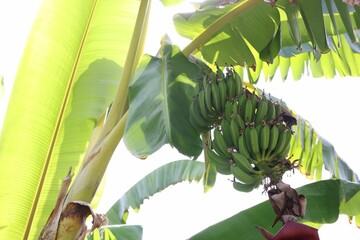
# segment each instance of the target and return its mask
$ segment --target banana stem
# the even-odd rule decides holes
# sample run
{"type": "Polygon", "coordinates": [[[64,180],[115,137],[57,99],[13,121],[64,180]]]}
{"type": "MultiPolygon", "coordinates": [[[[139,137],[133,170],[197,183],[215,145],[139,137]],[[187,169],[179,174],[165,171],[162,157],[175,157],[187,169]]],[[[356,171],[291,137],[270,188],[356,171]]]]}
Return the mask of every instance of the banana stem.
{"type": "Polygon", "coordinates": [[[249,1],[244,1],[239,4],[231,10],[222,16],[212,24],[192,41],[190,44],[185,47],[182,51],[185,56],[188,56],[197,49],[199,48],[212,36],[227,24],[244,12],[262,2],[264,1],[262,0],[247,0],[249,1]]]}
{"type": "Polygon", "coordinates": [[[125,111],[126,106],[127,102],[128,92],[128,87],[133,74],[139,62],[142,55],[145,43],[146,37],[147,28],[149,19],[150,12],[151,0],[142,0],[140,4],[139,10],[128,52],[124,67],[116,95],[109,113],[108,118],[104,125],[103,131],[100,135],[99,140],[100,141],[108,134],[117,123],[125,111]]]}
{"type": "Polygon", "coordinates": [[[212,186],[210,182],[209,183],[209,178],[211,174],[215,174],[212,172],[211,173],[211,168],[207,152],[207,149],[211,149],[211,132],[209,131],[207,132],[205,132],[201,133],[202,140],[203,144],[204,153],[205,171],[204,175],[203,180],[204,191],[207,192],[212,186]]]}
{"type": "Polygon", "coordinates": [[[84,164],[81,169],[74,182],[69,192],[66,200],[64,206],[68,203],[72,201],[84,201],[90,203],[93,198],[100,183],[103,177],[108,164],[118,144],[123,136],[126,123],[128,115],[128,112],[126,112],[110,133],[106,136],[100,144],[95,146],[89,155],[87,159],[84,159],[84,164]]]}
{"type": "Polygon", "coordinates": [[[90,152],[84,160],[82,165],[70,190],[64,206],[71,201],[84,201],[89,203],[91,202],[102,179],[108,164],[115,149],[119,143],[123,135],[127,117],[127,112],[128,104],[127,100],[128,94],[128,86],[134,71],[140,60],[143,50],[145,42],[145,38],[150,12],[151,0],[141,0],[136,22],[124,67],[116,95],[111,107],[109,114],[93,147],[89,152],[90,152]]]}

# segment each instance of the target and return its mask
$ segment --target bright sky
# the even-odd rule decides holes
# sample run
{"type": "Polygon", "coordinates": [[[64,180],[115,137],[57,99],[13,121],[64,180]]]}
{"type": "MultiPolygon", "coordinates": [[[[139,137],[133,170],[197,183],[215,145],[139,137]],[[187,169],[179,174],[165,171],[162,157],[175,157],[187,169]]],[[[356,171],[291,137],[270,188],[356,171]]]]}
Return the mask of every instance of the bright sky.
{"type": "MultiPolygon", "coordinates": [[[[261,190],[246,194],[233,190],[226,177],[219,175],[218,180],[214,188],[208,194],[203,193],[201,184],[193,184],[183,183],[169,188],[151,198],[142,205],[139,213],[131,213],[128,220],[128,224],[139,224],[144,226],[144,240],[163,239],[184,240],[208,226],[233,215],[240,211],[268,199],[265,195],[261,194],[261,190]],[[230,200],[239,204],[234,207],[227,204],[230,200]]],[[[261,82],[258,87],[285,101],[288,106],[307,119],[320,134],[332,143],[339,155],[360,175],[360,163],[357,152],[358,142],[354,138],[360,135],[360,129],[354,126],[359,115],[358,98],[360,83],[357,79],[336,79],[330,80],[305,78],[297,82],[290,80],[283,82],[278,79],[270,83],[261,82]]],[[[5,95],[1,100],[1,119],[4,114],[5,104],[10,94],[12,84],[26,39],[41,0],[13,1],[0,1],[0,75],[4,76],[5,88],[5,95]]],[[[152,170],[169,161],[181,159],[186,159],[175,150],[166,146],[146,160],[141,161],[131,156],[121,142],[108,169],[107,185],[105,189],[104,199],[97,210],[103,212],[139,179],[152,170]]],[[[157,12],[152,15],[150,31],[153,35],[148,35],[148,39],[151,44],[147,46],[147,52],[156,53],[158,46],[154,48],[149,48],[160,41],[160,37],[166,30],[170,36],[176,36],[171,28],[171,12],[163,9],[159,2],[154,0],[153,3],[157,12]]],[[[348,224],[346,216],[341,216],[337,223],[323,226],[320,230],[321,240],[342,239],[346,233],[348,240],[359,239],[360,231],[353,225],[348,224]]],[[[284,180],[293,187],[297,187],[310,182],[297,172],[284,180]]],[[[180,43],[177,39],[172,40],[176,44],[180,43]]]]}

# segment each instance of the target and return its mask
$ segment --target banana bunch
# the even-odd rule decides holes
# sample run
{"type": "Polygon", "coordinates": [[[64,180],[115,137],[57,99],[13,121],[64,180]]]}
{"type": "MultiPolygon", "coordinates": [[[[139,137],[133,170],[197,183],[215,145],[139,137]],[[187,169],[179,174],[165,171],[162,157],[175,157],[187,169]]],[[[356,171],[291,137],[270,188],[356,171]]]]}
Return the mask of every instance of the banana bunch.
{"type": "Polygon", "coordinates": [[[237,97],[242,93],[242,81],[240,77],[233,69],[229,67],[225,69],[225,74],[218,66],[216,73],[212,72],[204,75],[202,81],[196,84],[193,100],[190,106],[190,122],[194,128],[201,132],[207,132],[214,128],[221,120],[221,118],[224,113],[225,105],[228,100],[232,101],[236,101],[237,97]]]}
{"type": "Polygon", "coordinates": [[[277,101],[273,101],[270,96],[266,98],[265,94],[259,95],[243,87],[242,81],[237,73],[231,68],[226,68],[224,73],[218,66],[216,73],[212,72],[205,74],[202,80],[195,86],[195,93],[190,108],[190,122],[198,131],[203,132],[212,130],[212,140],[206,150],[207,159],[216,167],[217,172],[226,175],[233,175],[233,187],[239,191],[248,192],[258,187],[267,179],[272,183],[276,184],[285,172],[293,168],[287,157],[290,147],[290,142],[292,134],[292,125],[296,124],[296,119],[277,101]]]}

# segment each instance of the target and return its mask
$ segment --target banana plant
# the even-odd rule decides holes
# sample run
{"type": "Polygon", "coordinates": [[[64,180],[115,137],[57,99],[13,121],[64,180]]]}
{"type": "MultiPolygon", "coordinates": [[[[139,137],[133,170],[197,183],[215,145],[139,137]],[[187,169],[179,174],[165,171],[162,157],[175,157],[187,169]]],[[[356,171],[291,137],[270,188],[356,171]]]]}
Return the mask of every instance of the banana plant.
{"type": "MultiPolygon", "coordinates": [[[[272,5],[261,0],[247,0],[235,3],[206,1],[200,5],[197,12],[189,14],[179,14],[174,17],[175,26],[180,34],[193,40],[184,50],[169,44],[163,44],[158,56],[142,55],[151,4],[151,0],[133,1],[119,1],[101,0],[73,3],[65,3],[61,1],[44,1],[36,19],[20,64],[6,114],[0,139],[0,156],[3,172],[0,177],[0,181],[3,187],[0,191],[0,235],[4,240],[9,238],[38,239],[84,238],[87,233],[85,222],[87,216],[92,215],[95,221],[93,228],[100,227],[104,219],[92,210],[97,205],[93,201],[113,152],[123,137],[130,152],[136,157],[145,158],[165,144],[169,144],[188,157],[196,159],[205,147],[207,136],[199,134],[189,123],[189,107],[194,87],[204,65],[235,65],[248,76],[249,89],[259,80],[260,73],[271,79],[278,67],[284,80],[291,68],[294,79],[300,79],[309,63],[314,77],[325,76],[332,79],[337,72],[342,76],[358,76],[358,47],[359,7],[346,5],[339,0],[315,1],[298,0],[294,3],[284,0],[277,1],[272,5]],[[200,56],[206,63],[199,61],[200,56]]],[[[324,165],[337,178],[358,182],[358,177],[335,152],[333,146],[316,133],[304,119],[300,125],[299,136],[294,138],[291,151],[303,162],[303,172],[311,176],[324,165]]],[[[352,196],[345,195],[347,200],[356,195],[358,184],[350,185],[339,182],[329,189],[342,187],[342,191],[335,192],[340,200],[344,200],[343,192],[351,192],[352,196]]],[[[214,172],[205,167],[205,188],[209,189],[215,180],[214,172]]],[[[346,206],[346,215],[359,216],[358,206],[346,206]]],[[[180,1],[167,0],[163,4],[175,4],[180,1]]]]}

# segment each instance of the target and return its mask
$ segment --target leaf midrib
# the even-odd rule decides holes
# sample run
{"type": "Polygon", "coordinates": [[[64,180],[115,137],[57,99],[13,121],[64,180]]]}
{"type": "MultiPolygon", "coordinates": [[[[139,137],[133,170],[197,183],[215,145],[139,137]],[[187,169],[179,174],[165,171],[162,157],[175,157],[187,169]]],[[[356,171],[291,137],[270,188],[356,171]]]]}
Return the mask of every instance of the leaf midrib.
{"type": "Polygon", "coordinates": [[[34,201],[32,205],[31,211],[26,227],[24,234],[24,239],[28,239],[39,201],[47,174],[51,159],[52,154],[54,149],[57,137],[63,121],[63,118],[72,88],[73,88],[74,78],[79,61],[84,45],[93,17],[96,6],[98,1],[94,0],[93,6],[91,10],[88,22],[86,26],[80,43],[78,52],[76,55],[73,67],[63,100],[60,109],[53,135],[46,158],[45,164],[41,175],[39,185],[37,189],[34,201]]]}

